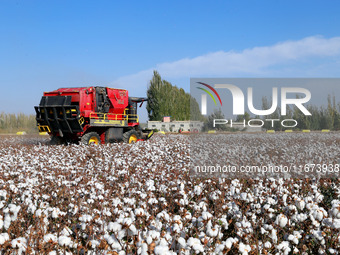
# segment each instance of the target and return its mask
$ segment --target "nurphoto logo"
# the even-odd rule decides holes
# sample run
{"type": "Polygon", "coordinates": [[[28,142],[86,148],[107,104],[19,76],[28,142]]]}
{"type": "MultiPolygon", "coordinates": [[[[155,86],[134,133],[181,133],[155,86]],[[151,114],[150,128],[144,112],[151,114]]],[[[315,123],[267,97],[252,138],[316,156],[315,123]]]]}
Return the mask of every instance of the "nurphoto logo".
{"type": "MultiPolygon", "coordinates": [[[[310,116],[312,115],[303,104],[310,102],[311,97],[311,93],[308,89],[299,87],[280,87],[280,98],[278,94],[279,87],[273,87],[271,92],[272,98],[272,103],[270,109],[256,109],[254,105],[253,92],[253,87],[247,87],[247,107],[252,114],[256,116],[265,116],[274,113],[277,109],[280,101],[281,116],[287,116],[287,105],[295,106],[306,116],[310,116]],[[288,94],[296,94],[303,95],[300,97],[288,97],[288,94]]],[[[196,83],[205,87],[195,87],[198,89],[206,93],[201,93],[200,99],[201,99],[201,115],[207,115],[207,95],[209,95],[216,107],[217,105],[216,96],[221,106],[223,106],[220,94],[227,92],[231,93],[233,105],[232,106],[232,115],[245,115],[245,96],[242,90],[238,86],[231,84],[213,84],[213,85],[201,82],[196,83]],[[218,89],[220,93],[217,92],[218,89]]],[[[247,121],[248,126],[253,127],[260,127],[264,125],[264,121],[269,121],[274,126],[275,121],[280,121],[283,127],[294,127],[298,124],[296,120],[292,119],[285,119],[281,120],[277,119],[251,119],[247,121]]],[[[214,127],[217,125],[223,125],[228,123],[231,125],[236,124],[231,118],[230,120],[224,119],[214,119],[214,127]]],[[[246,120],[243,120],[242,124],[246,125],[246,120]]]]}

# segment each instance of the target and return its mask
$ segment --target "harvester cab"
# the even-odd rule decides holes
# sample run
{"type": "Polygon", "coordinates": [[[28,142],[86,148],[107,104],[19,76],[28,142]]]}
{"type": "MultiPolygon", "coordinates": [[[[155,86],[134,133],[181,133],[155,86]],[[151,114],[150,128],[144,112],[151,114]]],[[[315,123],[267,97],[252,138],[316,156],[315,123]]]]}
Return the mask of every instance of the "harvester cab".
{"type": "Polygon", "coordinates": [[[45,92],[40,102],[39,106],[35,106],[37,124],[40,132],[47,132],[51,137],[51,144],[61,144],[69,142],[81,142],[85,144],[98,143],[126,142],[131,143],[141,140],[148,140],[153,134],[152,130],[142,130],[140,126],[139,119],[137,112],[138,104],[142,104],[148,98],[129,97],[127,90],[104,87],[82,87],[80,88],[62,88],[49,92],[45,92]]]}

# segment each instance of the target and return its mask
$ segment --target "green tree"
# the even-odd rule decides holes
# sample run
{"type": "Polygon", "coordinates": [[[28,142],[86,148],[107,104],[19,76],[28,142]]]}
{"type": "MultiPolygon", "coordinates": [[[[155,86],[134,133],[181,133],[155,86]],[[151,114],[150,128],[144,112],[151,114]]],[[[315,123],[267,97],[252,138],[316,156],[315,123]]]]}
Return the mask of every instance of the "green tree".
{"type": "Polygon", "coordinates": [[[221,109],[215,109],[213,113],[212,113],[205,119],[203,127],[203,131],[213,130],[222,131],[237,131],[237,129],[233,128],[229,128],[231,127],[227,124],[216,125],[214,128],[213,125],[214,119],[225,119],[225,117],[221,109]]]}
{"type": "Polygon", "coordinates": [[[153,77],[150,81],[147,92],[148,101],[146,109],[147,109],[148,113],[149,120],[157,121],[161,121],[164,116],[170,116],[174,120],[204,120],[204,119],[199,110],[199,107],[197,102],[190,94],[185,92],[184,89],[173,86],[169,81],[163,80],[158,72],[154,71],[153,77]]]}

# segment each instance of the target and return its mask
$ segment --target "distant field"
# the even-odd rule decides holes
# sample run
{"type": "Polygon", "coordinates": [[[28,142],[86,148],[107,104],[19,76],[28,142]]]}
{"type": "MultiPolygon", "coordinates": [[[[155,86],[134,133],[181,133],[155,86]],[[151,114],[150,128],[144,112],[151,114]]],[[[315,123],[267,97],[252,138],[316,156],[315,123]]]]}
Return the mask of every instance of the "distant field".
{"type": "Polygon", "coordinates": [[[305,133],[299,132],[289,133],[280,132],[276,133],[245,133],[223,134],[197,134],[192,135],[190,140],[191,150],[191,160],[194,166],[223,166],[226,168],[232,166],[236,166],[238,170],[242,170],[241,165],[245,171],[260,168],[264,170],[274,167],[286,170],[281,172],[270,174],[268,170],[262,173],[241,171],[230,173],[226,171],[222,174],[216,172],[209,174],[202,173],[198,175],[205,177],[219,177],[223,176],[229,178],[254,177],[260,177],[264,178],[273,177],[286,177],[311,178],[316,177],[320,178],[340,176],[340,132],[331,132],[327,133],[315,132],[305,133]]]}
{"type": "MultiPolygon", "coordinates": [[[[234,179],[223,178],[201,179],[193,178],[189,175],[190,163],[190,135],[162,135],[156,134],[151,140],[134,144],[114,144],[94,146],[73,145],[65,146],[48,146],[49,136],[0,136],[0,249],[3,254],[92,254],[280,254],[337,254],[340,247],[340,178],[315,180],[309,179],[284,179],[280,178],[234,179]]],[[[286,141],[279,134],[230,134],[228,140],[231,149],[234,144],[234,155],[230,155],[229,161],[243,160],[256,160],[255,148],[263,149],[262,155],[277,163],[289,160],[293,154],[300,160],[303,154],[308,159],[321,155],[323,159],[340,157],[338,132],[324,135],[325,141],[312,134],[303,134],[307,139],[282,133],[293,138],[288,141],[293,153],[282,157],[272,149],[286,141]],[[246,138],[251,141],[249,151],[243,142],[246,138]],[[319,144],[320,150],[313,152],[318,147],[310,144],[319,144]],[[325,152],[326,144],[333,147],[325,152]],[[254,142],[262,142],[262,148],[254,142]]]]}

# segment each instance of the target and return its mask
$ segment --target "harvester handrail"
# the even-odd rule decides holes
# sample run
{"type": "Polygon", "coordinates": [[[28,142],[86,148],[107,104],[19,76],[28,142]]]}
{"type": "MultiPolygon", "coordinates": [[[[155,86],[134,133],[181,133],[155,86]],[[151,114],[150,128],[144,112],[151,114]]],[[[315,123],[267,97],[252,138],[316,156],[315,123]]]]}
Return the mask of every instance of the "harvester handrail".
{"type": "Polygon", "coordinates": [[[111,113],[105,113],[95,112],[91,112],[89,117],[90,119],[109,120],[123,120],[127,121],[131,120],[132,121],[139,122],[139,118],[137,114],[126,114],[126,110],[124,110],[124,113],[117,114],[111,113]]]}

